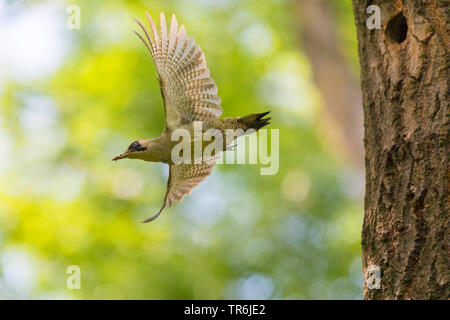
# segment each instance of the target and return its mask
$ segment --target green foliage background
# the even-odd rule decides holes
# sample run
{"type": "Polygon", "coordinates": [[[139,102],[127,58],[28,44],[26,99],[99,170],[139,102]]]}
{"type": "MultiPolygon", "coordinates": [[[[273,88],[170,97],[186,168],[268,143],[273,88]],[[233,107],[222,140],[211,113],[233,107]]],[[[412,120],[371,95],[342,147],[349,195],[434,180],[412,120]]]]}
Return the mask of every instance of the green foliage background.
{"type": "MultiPolygon", "coordinates": [[[[360,234],[363,210],[360,172],[335,155],[338,146],[329,146],[317,130],[321,97],[313,81],[310,65],[301,48],[293,1],[281,0],[265,1],[255,0],[85,1],[48,1],[2,2],[3,25],[25,12],[39,12],[42,20],[54,19],[58,38],[49,44],[33,42],[34,33],[40,31],[23,22],[26,37],[13,40],[23,43],[25,54],[32,57],[40,45],[53,45],[62,52],[59,62],[52,70],[37,77],[32,68],[25,77],[7,72],[9,61],[1,61],[0,85],[0,298],[147,299],[341,299],[360,299],[362,289],[360,234]],[[162,204],[168,170],[164,165],[133,161],[111,162],[112,156],[122,151],[133,140],[158,136],[163,128],[163,108],[154,68],[148,52],[132,31],[138,29],[131,17],[145,21],[145,9],[157,20],[160,12],[174,14],[205,52],[210,71],[218,86],[225,117],[272,110],[272,127],[280,130],[280,167],[277,175],[261,176],[260,165],[219,165],[206,181],[181,203],[167,210],[152,224],[140,224],[141,220],[155,213],[162,204]],[[82,278],[80,291],[66,289],[66,268],[70,265],[80,265],[82,278]],[[66,29],[67,7],[73,3],[81,8],[81,30],[66,29]]],[[[356,47],[350,2],[334,1],[343,51],[357,70],[356,47]]],[[[53,62],[49,56],[36,64],[53,62]]]]}

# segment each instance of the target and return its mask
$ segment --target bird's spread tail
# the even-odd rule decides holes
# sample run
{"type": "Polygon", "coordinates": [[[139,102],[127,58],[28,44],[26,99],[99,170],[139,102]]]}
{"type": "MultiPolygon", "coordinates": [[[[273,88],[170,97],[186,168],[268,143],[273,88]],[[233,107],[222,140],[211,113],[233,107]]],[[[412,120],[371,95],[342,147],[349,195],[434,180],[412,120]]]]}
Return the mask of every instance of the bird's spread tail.
{"type": "Polygon", "coordinates": [[[251,129],[253,129],[257,131],[261,128],[269,124],[270,124],[271,117],[265,118],[264,118],[266,115],[270,113],[270,111],[267,112],[252,114],[243,117],[238,120],[244,126],[244,130],[251,129]]]}

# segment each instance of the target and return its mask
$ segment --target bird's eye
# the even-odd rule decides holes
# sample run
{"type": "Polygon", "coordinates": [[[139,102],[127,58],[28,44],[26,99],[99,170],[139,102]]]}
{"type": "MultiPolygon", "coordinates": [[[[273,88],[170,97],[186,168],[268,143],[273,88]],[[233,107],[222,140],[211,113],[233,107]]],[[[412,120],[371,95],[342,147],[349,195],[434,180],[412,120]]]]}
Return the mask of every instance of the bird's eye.
{"type": "Polygon", "coordinates": [[[137,142],[133,142],[129,147],[130,150],[135,149],[138,147],[139,147],[139,143],[137,142]]]}

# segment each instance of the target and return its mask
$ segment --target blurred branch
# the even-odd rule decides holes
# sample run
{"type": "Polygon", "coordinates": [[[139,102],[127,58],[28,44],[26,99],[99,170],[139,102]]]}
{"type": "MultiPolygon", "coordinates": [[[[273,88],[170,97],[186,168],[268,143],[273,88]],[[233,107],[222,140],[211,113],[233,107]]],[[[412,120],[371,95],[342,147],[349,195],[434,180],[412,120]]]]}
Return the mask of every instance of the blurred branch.
{"type": "Polygon", "coordinates": [[[324,123],[321,124],[327,136],[332,143],[343,147],[344,156],[358,166],[363,167],[363,122],[362,99],[359,83],[351,73],[349,65],[339,49],[336,31],[336,24],[330,9],[330,2],[322,0],[296,0],[296,12],[299,22],[299,34],[304,51],[308,57],[313,68],[314,80],[322,95],[324,103],[323,114],[324,123]]]}

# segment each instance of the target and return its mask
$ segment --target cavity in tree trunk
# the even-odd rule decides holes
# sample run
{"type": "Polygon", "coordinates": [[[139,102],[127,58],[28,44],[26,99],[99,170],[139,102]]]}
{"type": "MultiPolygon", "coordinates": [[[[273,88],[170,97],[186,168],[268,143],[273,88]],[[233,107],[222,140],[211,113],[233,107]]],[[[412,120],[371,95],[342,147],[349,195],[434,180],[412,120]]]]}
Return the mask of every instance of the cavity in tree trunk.
{"type": "Polygon", "coordinates": [[[368,267],[372,265],[379,266],[381,273],[381,288],[364,285],[364,299],[448,299],[450,294],[449,235],[449,213],[450,199],[448,191],[450,183],[449,156],[449,94],[448,89],[449,52],[449,30],[448,1],[440,0],[421,1],[413,0],[368,1],[352,0],[358,37],[364,112],[366,181],[365,214],[362,236],[363,270],[366,276],[368,267]],[[369,5],[378,5],[381,10],[381,29],[368,29],[365,22],[371,14],[366,12],[369,5]]]}

